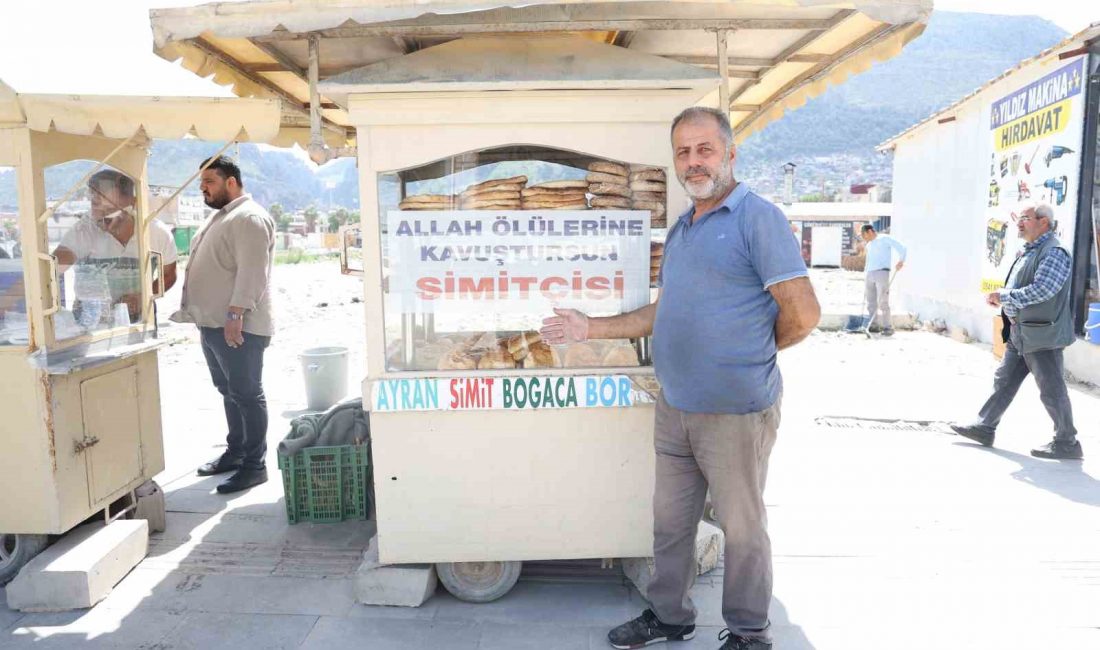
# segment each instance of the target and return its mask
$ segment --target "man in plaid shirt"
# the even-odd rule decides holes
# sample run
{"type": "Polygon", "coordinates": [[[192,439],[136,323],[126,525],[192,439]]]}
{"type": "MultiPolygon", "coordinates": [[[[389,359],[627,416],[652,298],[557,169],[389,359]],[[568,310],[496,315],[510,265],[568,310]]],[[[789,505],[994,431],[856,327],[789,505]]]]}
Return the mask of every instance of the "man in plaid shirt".
{"type": "Polygon", "coordinates": [[[1083,454],[1072,419],[1072,410],[1064,378],[1063,349],[1075,340],[1072,323],[1070,292],[1071,256],[1054,235],[1053,209],[1047,204],[1026,206],[1015,219],[1020,237],[1026,242],[1023,252],[1012,265],[1004,288],[987,294],[986,303],[1000,307],[1006,348],[1002,363],[995,373],[993,393],[980,410],[978,423],[970,425],[952,425],[952,429],[958,434],[986,446],[992,446],[997,425],[1028,374],[1034,374],[1043,404],[1054,423],[1055,437],[1050,443],[1031,451],[1032,456],[1051,459],[1081,459],[1083,454]]]}

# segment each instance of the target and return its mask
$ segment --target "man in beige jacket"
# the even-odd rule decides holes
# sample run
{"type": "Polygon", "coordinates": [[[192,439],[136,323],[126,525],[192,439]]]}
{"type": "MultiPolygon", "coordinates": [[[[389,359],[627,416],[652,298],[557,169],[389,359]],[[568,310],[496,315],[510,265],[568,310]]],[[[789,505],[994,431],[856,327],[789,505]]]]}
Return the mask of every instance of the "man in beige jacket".
{"type": "Polygon", "coordinates": [[[180,310],[171,317],[173,321],[194,323],[200,328],[202,347],[214,385],[222,395],[228,428],[227,449],[221,456],[197,469],[200,476],[235,472],[217,487],[219,493],[237,492],[265,482],[267,478],[265,459],[268,416],[262,381],[263,355],[273,333],[269,282],[274,254],[274,222],[267,212],[244,191],[239,167],[228,157],[217,157],[202,172],[200,186],[206,205],[216,209],[193,240],[186,272],[180,310]]]}

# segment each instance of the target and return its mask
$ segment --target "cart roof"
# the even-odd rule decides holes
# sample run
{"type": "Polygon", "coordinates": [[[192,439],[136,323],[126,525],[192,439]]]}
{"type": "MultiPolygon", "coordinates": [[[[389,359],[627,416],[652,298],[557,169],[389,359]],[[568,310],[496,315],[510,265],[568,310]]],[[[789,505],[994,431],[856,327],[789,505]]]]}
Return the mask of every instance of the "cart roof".
{"type": "MultiPolygon", "coordinates": [[[[895,55],[924,29],[933,0],[810,0],[606,1],[559,0],[555,2],[526,1],[514,4],[457,0],[263,0],[150,11],[156,53],[169,60],[180,60],[187,69],[231,87],[241,97],[275,97],[284,100],[284,127],[308,129],[308,37],[320,36],[320,76],[323,81],[385,60],[391,63],[374,71],[392,70],[393,60],[473,34],[564,33],[712,71],[717,68],[715,30],[732,30],[729,39],[731,118],[738,141],[849,76],[895,55]]],[[[354,144],[354,133],[345,110],[330,97],[321,96],[327,141],[354,144]]],[[[562,87],[574,87],[571,68],[562,68],[562,87]]]]}
{"type": "Polygon", "coordinates": [[[388,59],[329,78],[319,84],[320,92],[347,108],[346,96],[352,93],[391,92],[413,92],[439,89],[441,83],[453,89],[466,91],[539,89],[568,78],[569,89],[642,88],[714,88],[719,78],[718,72],[652,55],[632,53],[625,49],[569,34],[508,34],[465,37],[407,55],[388,59]]]}
{"type": "Polygon", "coordinates": [[[141,128],[148,138],[178,139],[189,135],[211,141],[247,140],[265,142],[275,139],[280,130],[280,108],[278,100],[264,99],[108,96],[102,95],[19,94],[0,80],[0,128],[23,127],[42,132],[54,131],[78,135],[100,135],[113,138],[127,138],[141,128]]]}
{"type": "MultiPolygon", "coordinates": [[[[981,94],[998,82],[1009,77],[1033,63],[1047,58],[1056,54],[1060,55],[1075,51],[1088,46],[1100,40],[1100,22],[1096,22],[1078,33],[1068,37],[1059,43],[1033,56],[1022,61],[958,100],[883,142],[875,148],[880,152],[894,149],[899,141],[914,134],[928,125],[958,111],[960,107],[981,94]]],[[[1076,52],[1077,55],[1085,52],[1076,52]]]]}

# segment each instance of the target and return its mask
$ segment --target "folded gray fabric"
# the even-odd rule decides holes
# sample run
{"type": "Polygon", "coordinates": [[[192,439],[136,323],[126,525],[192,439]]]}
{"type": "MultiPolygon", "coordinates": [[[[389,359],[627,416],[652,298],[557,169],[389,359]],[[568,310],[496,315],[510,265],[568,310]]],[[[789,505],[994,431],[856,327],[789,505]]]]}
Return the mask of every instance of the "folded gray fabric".
{"type": "Polygon", "coordinates": [[[293,455],[306,448],[318,446],[364,445],[370,440],[369,415],[362,409],[362,399],[358,398],[335,405],[324,413],[302,415],[291,421],[291,432],[279,443],[278,452],[283,455],[293,455]]]}

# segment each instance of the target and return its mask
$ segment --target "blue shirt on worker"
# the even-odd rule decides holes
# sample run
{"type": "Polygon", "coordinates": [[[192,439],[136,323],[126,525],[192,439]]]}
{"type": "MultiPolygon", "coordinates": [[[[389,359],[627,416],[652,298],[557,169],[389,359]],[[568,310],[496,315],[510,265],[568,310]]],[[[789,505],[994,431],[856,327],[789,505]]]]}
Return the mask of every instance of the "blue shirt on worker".
{"type": "Polygon", "coordinates": [[[752,192],[743,183],[738,185],[722,204],[692,222],[693,208],[684,213],[668,232],[658,279],[661,292],[654,324],[653,343],[655,369],[666,401],[676,409],[692,412],[744,414],[768,409],[778,398],[782,389],[774,330],[779,307],[767,289],[774,284],[807,275],[807,269],[784,213],[776,206],[752,192]]]}
{"type": "Polygon", "coordinates": [[[865,269],[869,271],[888,270],[892,269],[892,253],[897,252],[900,261],[905,261],[907,252],[906,247],[899,241],[888,235],[878,234],[874,239],[867,243],[866,250],[865,269]]]}

